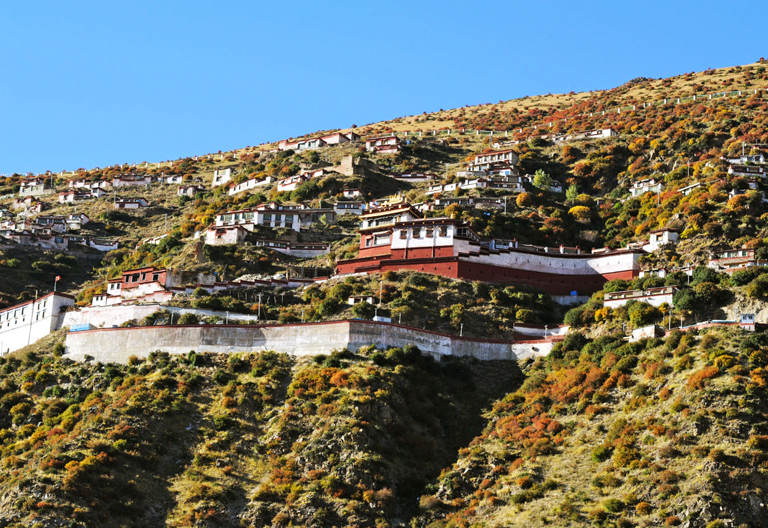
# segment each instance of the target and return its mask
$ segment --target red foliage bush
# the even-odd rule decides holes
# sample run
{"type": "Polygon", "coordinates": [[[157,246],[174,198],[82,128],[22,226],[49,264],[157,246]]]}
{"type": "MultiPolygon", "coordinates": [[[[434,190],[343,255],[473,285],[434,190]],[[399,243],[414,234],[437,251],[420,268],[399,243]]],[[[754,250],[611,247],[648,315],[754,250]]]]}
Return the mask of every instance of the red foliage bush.
{"type": "Polygon", "coordinates": [[[686,388],[691,391],[703,388],[709,379],[716,377],[720,372],[718,368],[713,366],[708,366],[699,371],[695,372],[688,380],[686,384],[686,388]]]}

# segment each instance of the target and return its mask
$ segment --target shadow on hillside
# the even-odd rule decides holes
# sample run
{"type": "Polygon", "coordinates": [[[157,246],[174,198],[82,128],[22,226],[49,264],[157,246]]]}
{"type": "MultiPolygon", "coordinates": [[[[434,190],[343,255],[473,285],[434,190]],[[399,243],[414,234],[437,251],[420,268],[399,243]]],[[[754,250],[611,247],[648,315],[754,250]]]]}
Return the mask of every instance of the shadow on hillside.
{"type": "MultiPolygon", "coordinates": [[[[433,459],[424,467],[425,471],[404,482],[398,493],[398,498],[404,514],[408,516],[415,514],[419,497],[427,492],[426,486],[437,479],[441,471],[452,464],[457,460],[459,450],[468,446],[474,438],[481,435],[487,423],[482,412],[496,401],[519,388],[525,377],[516,361],[481,361],[473,359],[447,358],[441,364],[442,376],[447,382],[428,398],[434,402],[431,407],[441,426],[440,436],[434,435],[423,440],[434,442],[433,459]],[[450,412],[445,412],[441,407],[448,397],[454,402],[450,412]]],[[[410,413],[418,420],[418,407],[409,409],[410,413]]]]}

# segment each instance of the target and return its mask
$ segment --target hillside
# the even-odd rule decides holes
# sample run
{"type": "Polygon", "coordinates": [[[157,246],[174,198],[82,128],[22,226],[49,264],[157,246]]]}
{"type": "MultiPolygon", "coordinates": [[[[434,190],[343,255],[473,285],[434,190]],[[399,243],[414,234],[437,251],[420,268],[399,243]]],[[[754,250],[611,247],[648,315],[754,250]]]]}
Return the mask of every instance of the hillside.
{"type": "MultiPolygon", "coordinates": [[[[177,271],[188,286],[164,306],[217,311],[211,316],[184,315],[183,324],[216,324],[245,313],[268,323],[316,322],[382,316],[401,324],[457,336],[514,341],[516,324],[570,325],[570,333],[549,355],[535,360],[486,362],[448,357],[438,362],[411,345],[388,349],[374,346],[309,358],[266,352],[215,355],[200,349],[178,356],[154,351],[148,359],[131,358],[127,365],[76,363],[63,357],[66,328],[0,359],[0,527],[150,527],[325,526],[454,528],[518,526],[681,526],[706,528],[767,526],[768,370],[768,184],[758,157],[768,153],[768,66],[763,62],[660,79],[637,78],[615,88],[585,93],[551,94],[399,118],[344,130],[364,139],[310,150],[279,150],[274,143],[156,163],[143,162],[44,175],[55,192],[39,196],[41,213],[15,202],[25,177],[16,174],[1,182],[0,308],[36,298],[56,286],[85,308],[124,272],[150,266],[177,271]],[[466,222],[493,254],[490,241],[534,245],[533,254],[614,255],[627,248],[637,252],[660,227],[679,233],[679,240],[637,257],[644,276],[610,280],[580,306],[560,306],[544,291],[512,282],[456,279],[407,269],[313,280],[313,273],[364,253],[357,215],[338,213],[293,230],[257,222],[237,244],[207,245],[206,233],[221,213],[269,206],[271,211],[329,210],[346,202],[385,204],[396,194],[429,218],[466,222]],[[104,252],[76,243],[61,251],[12,240],[14,226],[78,212],[90,218],[73,236],[117,240],[120,249],[104,252]],[[462,186],[434,189],[466,180],[457,174],[483,152],[508,149],[518,153],[522,189],[462,186]],[[76,181],[109,182],[126,173],[142,178],[179,177],[184,185],[200,186],[182,197],[178,182],[118,187],[101,197],[61,205],[56,196],[76,181]],[[607,295],[669,287],[669,303],[608,302],[607,295]],[[366,151],[364,136],[396,132],[401,143],[396,155],[366,151]],[[749,252],[749,264],[737,270],[709,267],[712,254],[726,250],[749,252]],[[296,256],[264,243],[329,245],[316,256],[296,256]],[[646,327],[671,330],[663,337],[628,339],[633,330],[646,327]],[[286,280],[290,267],[307,267],[309,278],[297,287],[286,280]],[[116,198],[146,198],[147,208],[115,209],[116,198]],[[756,314],[756,333],[735,322],[742,314],[756,314]],[[313,173],[285,192],[278,180],[313,173]],[[572,134],[605,128],[615,134],[586,138],[572,134]],[[214,176],[228,170],[232,180],[214,187],[214,176]],[[249,281],[247,287],[221,286],[235,280],[249,281]],[[469,201],[494,198],[486,208],[469,201]],[[351,306],[349,297],[373,299],[351,306]],[[715,319],[717,327],[694,326],[715,319]]],[[[124,327],[169,324],[167,310],[119,323],[124,327]]]]}

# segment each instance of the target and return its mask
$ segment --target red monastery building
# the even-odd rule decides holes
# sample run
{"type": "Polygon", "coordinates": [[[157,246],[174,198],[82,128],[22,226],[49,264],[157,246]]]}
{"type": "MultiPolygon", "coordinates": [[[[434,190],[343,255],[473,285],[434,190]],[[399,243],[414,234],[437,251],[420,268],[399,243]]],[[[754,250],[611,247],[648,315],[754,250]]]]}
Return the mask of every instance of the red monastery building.
{"type": "Polygon", "coordinates": [[[638,260],[644,252],[636,250],[601,250],[595,253],[581,253],[578,249],[550,248],[523,245],[513,241],[508,247],[498,248],[494,242],[484,244],[478,235],[468,224],[449,218],[425,218],[405,201],[385,205],[361,216],[359,257],[353,259],[338,261],[336,274],[369,273],[406,270],[425,272],[452,278],[498,283],[510,283],[526,285],[545,291],[554,296],[589,295],[601,289],[606,280],[629,279],[639,276],[640,268],[638,260]]]}

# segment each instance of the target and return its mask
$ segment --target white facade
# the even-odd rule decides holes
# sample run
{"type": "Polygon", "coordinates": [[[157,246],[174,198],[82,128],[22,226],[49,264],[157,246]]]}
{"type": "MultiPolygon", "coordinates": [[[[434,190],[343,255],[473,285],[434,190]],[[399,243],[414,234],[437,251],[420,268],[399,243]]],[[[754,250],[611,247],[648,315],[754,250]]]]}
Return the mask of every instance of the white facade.
{"type": "Polygon", "coordinates": [[[277,182],[277,188],[278,192],[286,192],[295,190],[297,187],[309,179],[309,177],[302,175],[297,175],[291,177],[282,179],[277,182]]]}
{"type": "Polygon", "coordinates": [[[34,301],[30,301],[0,310],[0,354],[7,354],[35,342],[39,339],[46,336],[58,328],[59,322],[63,316],[60,312],[62,307],[74,305],[75,300],[73,296],[57,293],[51,293],[34,301]]]}
{"type": "Polygon", "coordinates": [[[142,198],[136,199],[120,199],[115,201],[114,207],[118,209],[137,209],[148,206],[148,204],[146,200],[142,198]]]}
{"type": "Polygon", "coordinates": [[[492,169],[496,165],[507,165],[514,166],[519,163],[519,156],[514,150],[506,150],[502,151],[493,151],[476,155],[474,161],[468,165],[468,171],[487,171],[492,169]]]}
{"type": "Polygon", "coordinates": [[[149,186],[152,182],[152,178],[149,176],[119,176],[112,179],[112,186],[116,188],[118,187],[133,186],[149,186]]]}
{"type": "Polygon", "coordinates": [[[272,182],[273,178],[269,176],[264,179],[260,180],[254,179],[248,180],[230,188],[228,192],[229,195],[232,195],[256,188],[257,187],[266,185],[272,182]]]}
{"type": "Polygon", "coordinates": [[[247,233],[247,230],[241,226],[235,225],[236,226],[214,227],[209,227],[206,231],[205,243],[209,245],[224,245],[239,244],[244,240],[247,233]]]}
{"type": "Polygon", "coordinates": [[[739,176],[756,177],[765,178],[765,170],[763,167],[751,165],[730,165],[727,173],[733,176],[739,176]]]}
{"type": "Polygon", "coordinates": [[[288,241],[261,239],[254,242],[257,247],[263,247],[284,254],[300,258],[312,258],[329,254],[330,250],[330,243],[296,243],[288,241]]]}
{"type": "Polygon", "coordinates": [[[643,249],[648,252],[653,252],[665,245],[670,244],[676,244],[679,239],[679,231],[668,229],[653,230],[649,235],[649,242],[643,246],[643,249]]]}
{"type": "Polygon", "coordinates": [[[360,215],[364,213],[366,208],[364,202],[359,202],[353,201],[345,202],[339,201],[334,204],[333,208],[337,215],[350,214],[356,215],[360,215]]]}
{"type": "Polygon", "coordinates": [[[50,189],[46,188],[45,181],[44,179],[32,179],[32,180],[21,181],[21,186],[19,192],[19,196],[35,196],[47,194],[54,192],[50,189]]]}
{"type": "Polygon", "coordinates": [[[508,253],[504,253],[485,255],[479,255],[461,259],[474,263],[483,263],[491,265],[513,268],[519,270],[567,275],[606,275],[614,273],[625,273],[631,271],[639,271],[640,267],[638,261],[641,254],[637,252],[623,251],[593,255],[568,256],[555,253],[544,253],[540,254],[526,253],[510,249],[508,253]]]}
{"type": "Polygon", "coordinates": [[[630,191],[632,196],[635,197],[640,196],[648,192],[659,193],[663,190],[663,184],[655,179],[646,179],[648,180],[635,181],[630,191]]]}
{"type": "Polygon", "coordinates": [[[366,151],[371,152],[375,152],[383,154],[396,153],[399,151],[399,139],[393,134],[390,136],[382,137],[366,138],[366,151]]]}
{"type": "Polygon", "coordinates": [[[231,179],[231,168],[227,168],[229,169],[215,170],[213,179],[212,183],[212,187],[219,186],[228,183],[231,179]]]}
{"type": "Polygon", "coordinates": [[[673,297],[678,287],[670,286],[666,287],[650,288],[647,290],[635,290],[607,293],[604,296],[604,306],[610,308],[615,309],[624,306],[630,301],[643,302],[658,307],[665,303],[673,307],[673,297]]]}

